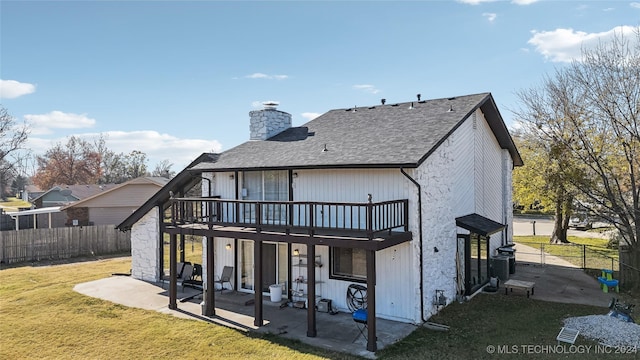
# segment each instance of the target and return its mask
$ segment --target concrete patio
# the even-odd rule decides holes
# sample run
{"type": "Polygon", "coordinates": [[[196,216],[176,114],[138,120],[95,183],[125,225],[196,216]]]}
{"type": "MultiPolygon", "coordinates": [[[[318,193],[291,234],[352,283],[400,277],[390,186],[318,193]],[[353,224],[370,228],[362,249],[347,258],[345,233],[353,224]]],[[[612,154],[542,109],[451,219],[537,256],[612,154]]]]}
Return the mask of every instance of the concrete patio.
{"type": "MultiPolygon", "coordinates": [[[[375,354],[366,350],[366,341],[349,313],[340,312],[336,314],[317,312],[317,337],[307,337],[307,310],[294,308],[271,302],[269,297],[263,297],[265,326],[259,327],[254,326],[254,304],[245,305],[254,298],[253,294],[231,291],[215,292],[215,317],[206,317],[202,315],[201,296],[184,302],[179,301],[177,310],[168,309],[169,300],[168,291],[160,286],[126,276],[113,276],[111,277],[76,285],[74,290],[85,295],[106,300],[126,306],[161,312],[182,318],[205,321],[237,329],[246,332],[251,331],[276,334],[283,337],[294,339],[314,346],[369,358],[375,358],[375,354]]],[[[381,319],[377,319],[377,346],[379,350],[404,338],[416,329],[415,325],[381,319]]],[[[200,290],[179,287],[178,298],[183,299],[201,293],[200,290]]]]}
{"type": "MultiPolygon", "coordinates": [[[[215,292],[215,316],[211,317],[202,316],[201,297],[182,302],[178,301],[178,310],[170,310],[168,291],[158,284],[153,284],[126,276],[114,276],[76,285],[74,290],[85,295],[102,299],[126,306],[161,312],[182,318],[205,321],[237,329],[241,331],[271,333],[322,348],[375,359],[375,354],[366,350],[366,340],[360,333],[356,324],[349,313],[340,313],[334,314],[317,312],[317,337],[307,337],[307,311],[271,302],[269,297],[263,297],[265,326],[255,327],[253,318],[254,306],[250,302],[254,299],[253,294],[231,291],[215,292]]],[[[516,248],[516,271],[510,278],[527,281],[535,282],[535,293],[530,299],[547,301],[591,305],[606,308],[611,297],[616,295],[603,293],[597,281],[578,268],[563,260],[550,255],[545,255],[545,265],[536,264],[537,255],[534,249],[518,244],[516,248]]],[[[404,338],[418,327],[414,325],[381,319],[377,319],[377,346],[380,350],[404,338]]],[[[178,299],[184,299],[193,295],[202,294],[199,290],[178,287],[178,299]]],[[[524,296],[516,294],[505,295],[502,287],[498,294],[502,296],[524,296]]]]}

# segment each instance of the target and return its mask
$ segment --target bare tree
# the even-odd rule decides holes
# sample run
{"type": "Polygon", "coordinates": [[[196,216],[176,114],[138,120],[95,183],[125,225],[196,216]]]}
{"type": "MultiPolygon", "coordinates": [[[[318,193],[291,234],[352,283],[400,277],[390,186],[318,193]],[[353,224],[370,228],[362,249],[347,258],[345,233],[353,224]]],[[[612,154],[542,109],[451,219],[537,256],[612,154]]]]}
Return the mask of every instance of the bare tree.
{"type": "Polygon", "coordinates": [[[6,108],[0,105],[0,196],[3,200],[6,199],[6,188],[18,173],[19,168],[25,158],[29,155],[28,150],[24,148],[30,130],[26,124],[17,124],[15,118],[9,114],[6,108]]]}
{"type": "Polygon", "coordinates": [[[519,97],[524,106],[517,114],[527,129],[557,148],[563,158],[571,159],[572,167],[560,166],[562,182],[576,191],[578,196],[585,200],[584,204],[591,213],[607,220],[616,227],[620,235],[621,255],[623,251],[631,255],[621,261],[622,280],[630,287],[640,286],[640,247],[637,242],[640,231],[640,27],[630,40],[618,33],[611,42],[603,43],[591,50],[583,50],[582,61],[576,61],[566,68],[557,70],[554,76],[546,78],[541,88],[520,92],[519,97]]]}
{"type": "Polygon", "coordinates": [[[174,165],[167,159],[166,159],[157,164],[151,175],[152,176],[160,177],[164,177],[168,179],[170,179],[175,176],[175,172],[170,169],[174,165]]]}

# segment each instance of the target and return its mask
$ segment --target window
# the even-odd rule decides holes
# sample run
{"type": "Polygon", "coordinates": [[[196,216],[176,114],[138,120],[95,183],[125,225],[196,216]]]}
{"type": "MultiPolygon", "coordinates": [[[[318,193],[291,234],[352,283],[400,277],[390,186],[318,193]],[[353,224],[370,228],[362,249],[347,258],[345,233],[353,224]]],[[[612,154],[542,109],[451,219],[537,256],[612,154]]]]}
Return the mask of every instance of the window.
{"type": "Polygon", "coordinates": [[[332,247],[330,259],[331,261],[330,278],[362,282],[366,282],[366,253],[364,249],[352,248],[342,248],[332,247]]]}
{"type": "MultiPolygon", "coordinates": [[[[272,201],[285,201],[289,200],[288,191],[288,177],[286,171],[247,171],[243,173],[243,200],[272,201]]],[[[262,221],[267,220],[271,223],[286,222],[286,205],[276,205],[272,204],[262,208],[262,221]]],[[[254,209],[248,206],[244,208],[244,218],[255,221],[254,209]]]]}

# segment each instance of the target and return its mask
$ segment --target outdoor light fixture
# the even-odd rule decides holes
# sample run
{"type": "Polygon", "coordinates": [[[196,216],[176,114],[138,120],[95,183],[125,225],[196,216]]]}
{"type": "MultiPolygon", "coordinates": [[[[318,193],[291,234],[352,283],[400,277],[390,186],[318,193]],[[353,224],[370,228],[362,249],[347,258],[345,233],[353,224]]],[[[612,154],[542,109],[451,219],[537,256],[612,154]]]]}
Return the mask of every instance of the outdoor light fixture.
{"type": "Polygon", "coordinates": [[[229,176],[230,180],[233,180],[234,179],[234,175],[232,174],[229,176]]]}
{"type": "Polygon", "coordinates": [[[293,178],[297,178],[298,177],[298,173],[296,172],[295,171],[292,175],[293,178]]]}
{"type": "Polygon", "coordinates": [[[299,256],[299,254],[300,254],[298,249],[294,249],[293,252],[294,256],[299,256]]]}
{"type": "Polygon", "coordinates": [[[225,247],[226,250],[231,250],[232,247],[230,243],[227,243],[225,247]]]}

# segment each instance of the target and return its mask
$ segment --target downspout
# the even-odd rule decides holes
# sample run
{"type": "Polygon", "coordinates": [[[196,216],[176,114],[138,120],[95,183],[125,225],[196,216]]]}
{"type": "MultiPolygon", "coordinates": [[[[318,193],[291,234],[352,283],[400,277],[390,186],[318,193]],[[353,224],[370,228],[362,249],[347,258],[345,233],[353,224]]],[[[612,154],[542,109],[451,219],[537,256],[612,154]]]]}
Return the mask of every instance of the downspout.
{"type": "Polygon", "coordinates": [[[422,222],[422,213],[421,188],[420,184],[401,168],[400,169],[401,173],[408,179],[417,187],[418,191],[418,206],[419,228],[418,226],[419,234],[419,249],[420,255],[419,259],[420,277],[420,307],[421,319],[423,323],[427,321],[424,317],[424,288],[423,283],[424,279],[423,258],[423,245],[422,222]]]}

